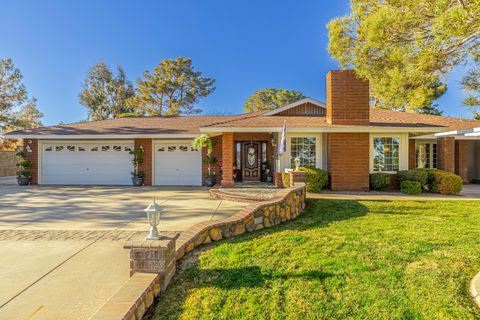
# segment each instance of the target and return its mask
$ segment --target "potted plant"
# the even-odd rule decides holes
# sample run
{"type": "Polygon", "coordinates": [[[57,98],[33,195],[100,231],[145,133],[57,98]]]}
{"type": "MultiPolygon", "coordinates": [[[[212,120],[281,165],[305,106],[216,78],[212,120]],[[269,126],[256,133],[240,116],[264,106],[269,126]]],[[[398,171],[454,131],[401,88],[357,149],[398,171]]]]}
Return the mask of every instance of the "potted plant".
{"type": "Polygon", "coordinates": [[[30,168],[31,168],[33,164],[30,160],[26,160],[26,155],[24,151],[20,151],[15,154],[21,159],[16,163],[16,165],[19,169],[16,173],[17,177],[17,181],[18,185],[22,186],[26,186],[29,184],[32,172],[31,172],[30,168]]]}
{"type": "Polygon", "coordinates": [[[144,182],[145,173],[143,171],[139,171],[139,165],[143,163],[143,156],[144,150],[142,146],[139,146],[130,151],[130,154],[133,155],[132,164],[133,162],[133,172],[131,172],[132,176],[132,180],[133,186],[142,186],[144,182]]]}
{"type": "Polygon", "coordinates": [[[214,157],[211,155],[207,155],[204,162],[207,166],[208,173],[207,173],[205,181],[205,185],[209,187],[213,187],[215,185],[216,181],[216,179],[215,172],[212,173],[211,168],[211,166],[216,165],[214,164],[218,163],[218,159],[214,157]]]}
{"type": "Polygon", "coordinates": [[[216,184],[216,177],[214,172],[212,173],[211,167],[218,163],[218,159],[212,156],[211,154],[213,150],[213,142],[209,136],[205,134],[201,135],[192,141],[192,147],[200,151],[202,148],[206,148],[206,156],[204,161],[207,166],[208,172],[206,176],[205,183],[206,186],[211,187],[216,184]]]}

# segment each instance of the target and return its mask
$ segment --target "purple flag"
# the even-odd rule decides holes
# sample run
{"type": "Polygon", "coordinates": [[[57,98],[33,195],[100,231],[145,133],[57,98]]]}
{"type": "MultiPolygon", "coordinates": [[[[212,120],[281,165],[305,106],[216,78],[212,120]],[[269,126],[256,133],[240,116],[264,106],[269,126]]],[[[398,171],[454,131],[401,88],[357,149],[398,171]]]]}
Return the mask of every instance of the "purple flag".
{"type": "Polygon", "coordinates": [[[285,119],[282,130],[281,143],[280,150],[280,154],[284,154],[282,153],[286,152],[286,121],[285,119]]]}

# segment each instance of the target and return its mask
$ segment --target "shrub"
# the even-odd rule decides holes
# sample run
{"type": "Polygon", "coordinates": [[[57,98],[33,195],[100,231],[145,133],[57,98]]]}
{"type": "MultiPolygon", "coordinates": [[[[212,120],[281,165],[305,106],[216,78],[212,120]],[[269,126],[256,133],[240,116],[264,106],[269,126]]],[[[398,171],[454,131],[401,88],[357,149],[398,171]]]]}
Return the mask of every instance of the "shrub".
{"type": "Polygon", "coordinates": [[[414,169],[410,170],[398,171],[398,178],[400,183],[404,181],[414,181],[419,182],[422,187],[426,185],[427,185],[428,179],[428,171],[419,169],[414,169]]]}
{"type": "Polygon", "coordinates": [[[400,190],[402,193],[409,194],[420,194],[422,191],[422,186],[420,182],[416,181],[402,181],[400,184],[400,190]]]}
{"type": "Polygon", "coordinates": [[[328,175],[326,171],[317,168],[309,167],[300,167],[299,170],[306,173],[306,191],[314,193],[320,193],[324,187],[326,187],[328,183],[328,175]]]}
{"type": "Polygon", "coordinates": [[[431,182],[428,189],[432,192],[437,192],[442,194],[453,195],[458,194],[462,191],[463,185],[461,177],[452,173],[440,170],[433,170],[430,172],[431,178],[431,182]]]}
{"type": "Polygon", "coordinates": [[[387,189],[389,187],[390,183],[390,174],[386,173],[374,173],[370,175],[370,183],[371,189],[378,191],[382,191],[387,189]]]}

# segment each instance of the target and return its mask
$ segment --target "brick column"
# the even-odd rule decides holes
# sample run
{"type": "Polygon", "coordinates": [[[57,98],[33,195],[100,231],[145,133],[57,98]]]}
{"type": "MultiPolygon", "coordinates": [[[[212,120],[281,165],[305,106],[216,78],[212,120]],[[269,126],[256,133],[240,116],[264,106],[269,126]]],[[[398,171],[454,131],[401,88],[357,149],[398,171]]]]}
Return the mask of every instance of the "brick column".
{"type": "Polygon", "coordinates": [[[23,142],[23,150],[25,153],[25,158],[26,160],[30,160],[32,163],[32,167],[28,170],[31,170],[32,174],[30,182],[30,184],[35,185],[39,184],[38,183],[38,173],[39,175],[38,166],[38,139],[24,139],[23,142]]]}
{"type": "Polygon", "coordinates": [[[331,182],[331,189],[334,191],[369,191],[369,133],[328,133],[328,166],[331,182]]]}
{"type": "Polygon", "coordinates": [[[175,245],[175,237],[163,237],[159,240],[147,240],[136,243],[131,243],[124,245],[124,248],[130,250],[130,274],[132,275],[137,272],[144,273],[156,273],[160,275],[160,283],[161,289],[163,292],[175,273],[176,268],[175,245]]]}
{"type": "Polygon", "coordinates": [[[145,186],[151,186],[152,184],[153,177],[152,176],[152,168],[153,164],[152,163],[152,139],[136,139],[135,138],[134,143],[135,148],[142,146],[144,150],[143,157],[144,162],[143,163],[139,165],[139,171],[141,171],[145,172],[145,176],[144,183],[145,186]]]}
{"type": "Polygon", "coordinates": [[[295,184],[300,183],[306,183],[306,177],[307,179],[306,172],[300,171],[291,171],[289,175],[290,182],[290,186],[295,186],[295,184]]]}
{"type": "Polygon", "coordinates": [[[438,169],[454,173],[455,171],[455,139],[452,137],[442,137],[437,139],[437,167],[438,169]]]}
{"type": "Polygon", "coordinates": [[[408,168],[411,169],[415,169],[416,167],[415,162],[416,164],[416,141],[413,139],[409,139],[408,150],[408,168]]]}
{"type": "Polygon", "coordinates": [[[468,141],[464,140],[457,140],[459,141],[455,141],[455,174],[459,175],[462,178],[463,182],[468,182],[467,162],[468,146],[468,141]]]}
{"type": "Polygon", "coordinates": [[[222,161],[223,169],[221,186],[224,187],[229,188],[234,186],[233,172],[234,152],[234,136],[232,132],[224,132],[222,139],[222,161]]]}

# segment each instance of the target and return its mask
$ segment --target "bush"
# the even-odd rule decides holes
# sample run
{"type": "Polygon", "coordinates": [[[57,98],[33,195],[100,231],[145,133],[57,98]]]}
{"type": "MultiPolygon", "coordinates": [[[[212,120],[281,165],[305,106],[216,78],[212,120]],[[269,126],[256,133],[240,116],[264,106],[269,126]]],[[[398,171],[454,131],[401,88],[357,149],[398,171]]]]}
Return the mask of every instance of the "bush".
{"type": "Polygon", "coordinates": [[[299,170],[306,173],[306,191],[314,193],[320,193],[324,187],[328,186],[328,173],[323,170],[317,168],[309,167],[300,167],[299,170]]]}
{"type": "Polygon", "coordinates": [[[422,191],[422,186],[420,182],[416,181],[402,181],[400,184],[400,190],[402,193],[409,194],[420,194],[422,191]]]}
{"type": "Polygon", "coordinates": [[[400,183],[404,181],[415,181],[420,183],[421,187],[427,185],[428,179],[429,174],[428,171],[420,169],[414,169],[410,170],[398,171],[398,178],[400,183]]]}
{"type": "Polygon", "coordinates": [[[454,195],[458,194],[462,191],[463,185],[461,177],[452,173],[440,170],[432,170],[430,173],[431,177],[429,180],[431,181],[429,187],[429,191],[434,192],[450,195],[454,195]]]}
{"type": "Polygon", "coordinates": [[[370,183],[371,189],[378,191],[382,191],[387,189],[389,187],[390,183],[390,174],[386,173],[374,173],[370,175],[370,183]]]}

